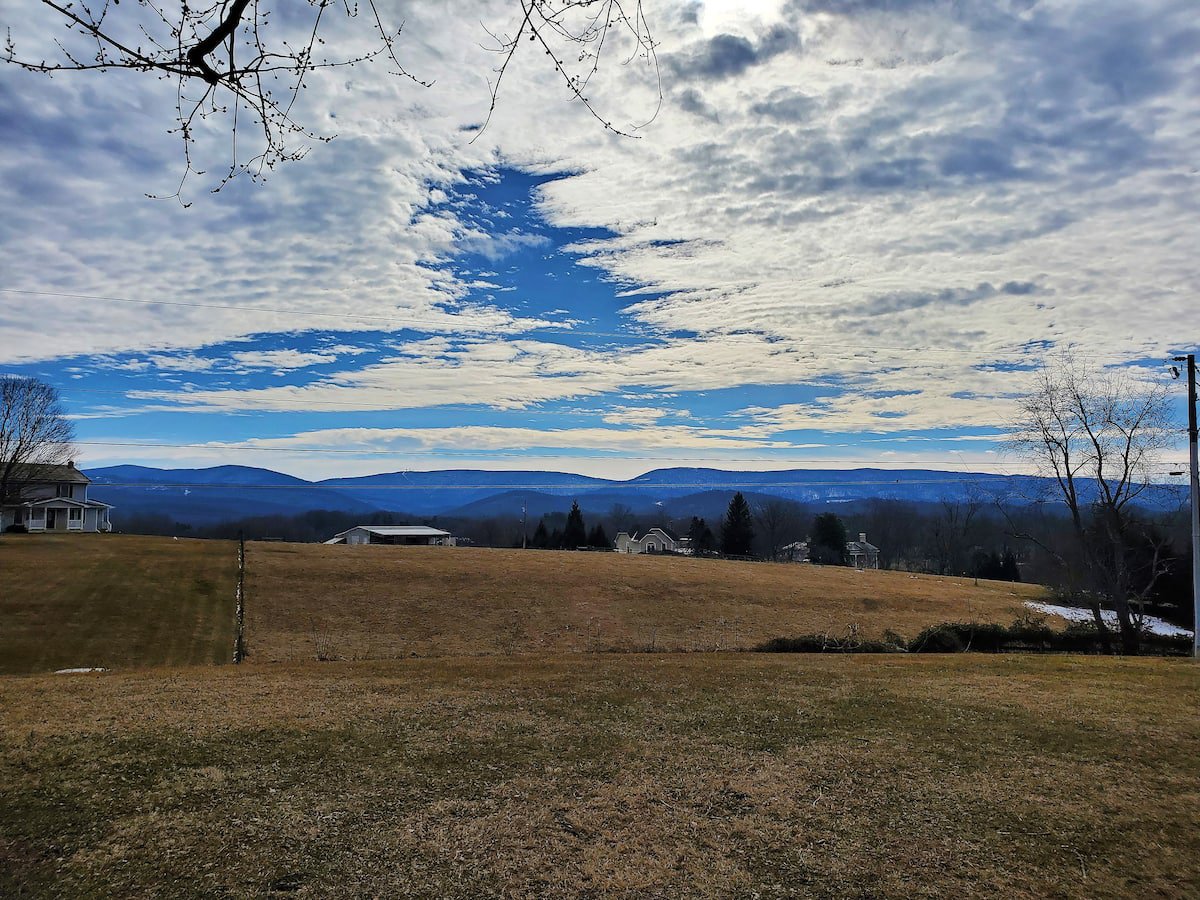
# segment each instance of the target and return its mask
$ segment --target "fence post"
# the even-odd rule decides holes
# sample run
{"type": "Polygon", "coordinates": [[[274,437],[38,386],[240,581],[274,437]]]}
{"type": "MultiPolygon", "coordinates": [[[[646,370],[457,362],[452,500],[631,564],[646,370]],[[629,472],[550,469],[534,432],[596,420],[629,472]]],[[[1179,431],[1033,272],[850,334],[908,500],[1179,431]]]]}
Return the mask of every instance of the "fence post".
{"type": "Polygon", "coordinates": [[[238,542],[238,573],[236,591],[235,624],[235,634],[233,660],[235,664],[240,664],[246,656],[244,637],[245,564],[245,545],[243,532],[239,529],[238,542]]]}

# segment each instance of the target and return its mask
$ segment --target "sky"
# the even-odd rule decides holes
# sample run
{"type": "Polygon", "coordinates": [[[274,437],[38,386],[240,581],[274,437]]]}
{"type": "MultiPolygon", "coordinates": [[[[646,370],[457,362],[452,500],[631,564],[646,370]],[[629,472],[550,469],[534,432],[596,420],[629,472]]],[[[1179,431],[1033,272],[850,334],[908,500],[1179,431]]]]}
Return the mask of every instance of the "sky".
{"type": "MultiPolygon", "coordinates": [[[[513,33],[519,21],[515,2],[380,2],[383,19],[403,26],[395,55],[424,86],[379,62],[313,72],[293,115],[324,140],[299,138],[305,158],[218,187],[231,162],[256,152],[244,118],[235,149],[226,117],[198,122],[190,176],[174,126],[175,85],[141,72],[30,74],[0,63],[0,374],[33,375],[57,386],[78,432],[79,465],[257,465],[309,478],[437,468],[549,469],[620,478],[675,464],[745,469],[880,467],[1025,472],[1002,443],[1033,370],[1061,351],[1153,381],[1166,377],[1166,359],[1200,345],[1200,163],[1200,31],[1193,2],[925,2],[921,0],[796,0],[756,3],[643,0],[656,48],[649,62],[617,32],[586,92],[592,110],[573,100],[544,53],[521,45],[488,116],[498,61],[488,34],[513,33]]],[[[23,58],[54,58],[55,14],[27,0],[0,0],[0,21],[23,58]]],[[[368,22],[330,18],[324,52],[349,57],[372,41],[368,22]]],[[[282,34],[301,25],[284,16],[271,24],[282,34]]]]}

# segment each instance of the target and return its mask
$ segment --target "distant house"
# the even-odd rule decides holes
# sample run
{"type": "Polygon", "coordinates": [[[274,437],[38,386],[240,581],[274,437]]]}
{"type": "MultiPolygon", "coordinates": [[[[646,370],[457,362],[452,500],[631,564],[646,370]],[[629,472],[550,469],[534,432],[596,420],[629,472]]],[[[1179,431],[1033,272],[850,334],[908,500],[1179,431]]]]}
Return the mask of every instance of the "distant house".
{"type": "Polygon", "coordinates": [[[15,465],[8,500],[0,509],[0,532],[17,525],[30,532],[94,533],[110,531],[109,504],[87,498],[90,479],[74,466],[73,461],[63,465],[15,465]]]}
{"type": "Polygon", "coordinates": [[[847,564],[858,569],[879,569],[879,548],[868,542],[866,533],[860,533],[858,541],[846,541],[846,554],[847,564]]]}
{"type": "Polygon", "coordinates": [[[614,542],[616,552],[629,554],[678,552],[685,549],[686,540],[669,529],[661,527],[652,527],[640,537],[636,533],[632,536],[625,532],[619,532],[614,542]]]}
{"type": "Polygon", "coordinates": [[[802,563],[809,561],[809,547],[807,542],[801,541],[797,541],[785,545],[781,547],[777,558],[781,561],[802,563]]]}
{"type": "Polygon", "coordinates": [[[359,525],[338,534],[323,543],[330,544],[346,544],[423,545],[456,546],[456,538],[447,531],[425,526],[359,525]]]}

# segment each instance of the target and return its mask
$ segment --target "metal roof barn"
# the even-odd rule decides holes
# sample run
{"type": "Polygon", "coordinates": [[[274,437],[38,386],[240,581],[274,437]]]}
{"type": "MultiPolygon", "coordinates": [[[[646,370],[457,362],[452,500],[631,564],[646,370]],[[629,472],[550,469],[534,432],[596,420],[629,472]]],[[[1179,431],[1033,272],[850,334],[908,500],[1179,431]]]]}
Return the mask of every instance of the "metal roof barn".
{"type": "Polygon", "coordinates": [[[338,534],[324,543],[329,544],[376,544],[399,545],[430,545],[455,546],[456,538],[446,531],[426,526],[415,526],[359,525],[338,534]]]}

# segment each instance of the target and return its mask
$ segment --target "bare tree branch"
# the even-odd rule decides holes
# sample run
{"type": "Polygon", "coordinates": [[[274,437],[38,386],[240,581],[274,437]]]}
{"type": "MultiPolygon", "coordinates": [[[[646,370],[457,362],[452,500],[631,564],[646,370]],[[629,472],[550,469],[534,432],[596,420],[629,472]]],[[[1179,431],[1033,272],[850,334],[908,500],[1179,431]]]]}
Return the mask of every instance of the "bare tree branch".
{"type": "MultiPolygon", "coordinates": [[[[301,41],[291,42],[287,30],[272,21],[272,9],[258,0],[203,0],[195,7],[185,2],[170,13],[155,0],[129,0],[122,6],[114,0],[37,0],[64,23],[68,38],[54,38],[58,59],[22,58],[10,30],[0,60],[29,71],[47,74],[127,70],[176,79],[175,129],[183,144],[184,173],[173,197],[178,199],[189,176],[204,174],[192,164],[198,123],[227,115],[231,132],[229,170],[214,187],[217,191],[239,174],[258,180],[280,163],[302,159],[312,143],[329,141],[292,117],[296,99],[316,70],[350,67],[384,58],[395,68],[390,73],[427,88],[434,83],[412,75],[400,62],[396,45],[404,26],[386,27],[375,0],[366,0],[372,44],[362,52],[331,56],[318,55],[326,40],[322,35],[334,0],[306,0],[310,16],[301,41]],[[248,113],[257,137],[258,150],[240,158],[242,113],[248,113]]],[[[489,106],[483,129],[496,110],[501,82],[522,41],[540,48],[567,89],[569,100],[581,103],[606,130],[629,136],[644,124],[620,128],[599,112],[587,89],[616,33],[631,50],[622,65],[641,57],[659,78],[656,50],[640,0],[518,0],[521,19],[514,37],[501,37],[485,29],[502,59],[490,88],[489,106]]],[[[358,19],[359,5],[343,0],[339,11],[348,19],[358,19]]],[[[661,81],[658,86],[658,107],[662,101],[661,81]]]]}

